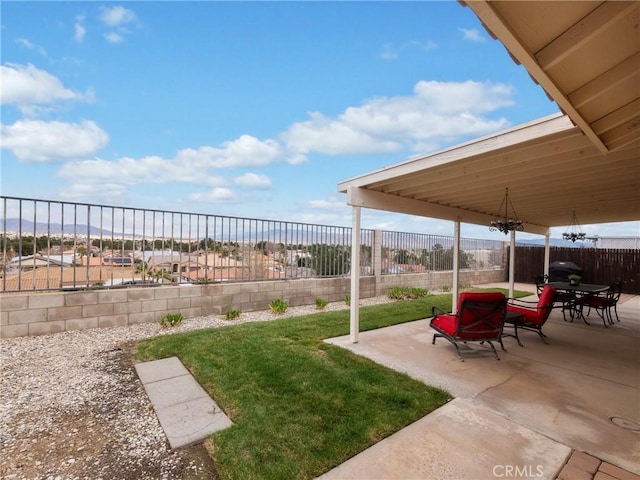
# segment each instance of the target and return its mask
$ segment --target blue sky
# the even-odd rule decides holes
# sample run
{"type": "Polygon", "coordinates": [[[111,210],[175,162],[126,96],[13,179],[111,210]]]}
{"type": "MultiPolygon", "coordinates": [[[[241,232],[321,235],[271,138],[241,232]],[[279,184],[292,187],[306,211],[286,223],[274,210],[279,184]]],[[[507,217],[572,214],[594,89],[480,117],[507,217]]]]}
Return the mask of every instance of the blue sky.
{"type": "MultiPolygon", "coordinates": [[[[523,68],[513,62],[501,44],[489,37],[471,10],[454,1],[430,2],[1,2],[2,120],[2,195],[349,226],[352,215],[345,196],[336,192],[338,181],[559,111],[523,68]]],[[[452,235],[452,222],[363,210],[362,227],[452,235]]],[[[612,225],[583,225],[589,235],[640,235],[640,222],[612,225]]],[[[481,226],[462,225],[463,237],[505,239],[481,226]]],[[[552,229],[552,236],[560,237],[562,229],[552,229]]]]}

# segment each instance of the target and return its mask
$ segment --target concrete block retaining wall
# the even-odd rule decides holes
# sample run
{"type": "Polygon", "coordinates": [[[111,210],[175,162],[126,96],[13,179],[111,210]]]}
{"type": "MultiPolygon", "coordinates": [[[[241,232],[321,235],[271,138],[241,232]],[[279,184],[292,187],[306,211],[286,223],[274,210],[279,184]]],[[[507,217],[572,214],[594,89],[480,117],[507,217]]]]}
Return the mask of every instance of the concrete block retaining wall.
{"type": "MultiPolygon", "coordinates": [[[[323,279],[306,279],[203,285],[169,286],[66,292],[45,292],[6,294],[0,296],[0,337],[33,336],[72,330],[121,326],[150,322],[157,322],[168,313],[181,313],[186,318],[215,314],[222,314],[234,309],[247,312],[268,309],[269,301],[282,298],[291,306],[311,305],[319,297],[331,302],[343,301],[350,290],[350,278],[327,278],[323,279]]],[[[432,272],[416,274],[402,274],[360,277],[360,299],[386,294],[388,289],[401,286],[440,290],[445,286],[451,287],[452,272],[432,272]]],[[[505,270],[496,270],[460,272],[462,286],[505,281],[505,270]]]]}

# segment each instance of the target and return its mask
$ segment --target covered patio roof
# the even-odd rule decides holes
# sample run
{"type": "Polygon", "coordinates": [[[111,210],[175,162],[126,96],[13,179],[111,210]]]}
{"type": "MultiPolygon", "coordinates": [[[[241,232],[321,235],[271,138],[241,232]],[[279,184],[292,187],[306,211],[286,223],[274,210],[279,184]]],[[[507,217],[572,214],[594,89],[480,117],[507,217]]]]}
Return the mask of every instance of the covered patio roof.
{"type": "Polygon", "coordinates": [[[569,225],[574,210],[581,223],[600,223],[640,220],[640,140],[604,155],[566,115],[556,114],[486,137],[339,182],[338,191],[348,193],[347,203],[355,206],[484,225],[495,219],[507,187],[518,218],[524,222],[525,231],[545,235],[550,227],[569,225]]]}

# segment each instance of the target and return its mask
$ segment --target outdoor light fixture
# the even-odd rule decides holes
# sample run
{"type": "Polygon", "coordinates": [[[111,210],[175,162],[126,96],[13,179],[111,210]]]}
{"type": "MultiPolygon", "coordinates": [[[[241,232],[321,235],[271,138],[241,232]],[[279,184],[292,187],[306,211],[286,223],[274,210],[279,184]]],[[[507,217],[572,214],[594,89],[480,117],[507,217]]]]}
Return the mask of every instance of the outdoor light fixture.
{"type": "Polygon", "coordinates": [[[517,219],[517,215],[513,206],[509,198],[508,189],[507,187],[505,190],[505,196],[498,210],[498,217],[493,221],[491,221],[489,228],[490,231],[499,231],[506,234],[511,231],[524,231],[523,221],[517,219]],[[501,213],[504,206],[504,218],[501,217],[501,213]],[[511,209],[512,217],[509,216],[509,208],[511,209]]]}
{"type": "Polygon", "coordinates": [[[571,222],[567,231],[562,234],[563,240],[569,240],[575,243],[576,240],[583,241],[586,237],[586,233],[582,232],[579,224],[574,210],[571,222]]]}

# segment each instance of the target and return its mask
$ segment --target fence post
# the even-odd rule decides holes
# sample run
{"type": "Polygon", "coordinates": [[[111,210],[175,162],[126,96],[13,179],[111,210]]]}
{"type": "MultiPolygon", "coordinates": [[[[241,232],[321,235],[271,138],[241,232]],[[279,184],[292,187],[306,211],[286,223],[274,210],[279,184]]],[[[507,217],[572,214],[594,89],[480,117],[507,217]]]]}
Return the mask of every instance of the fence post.
{"type": "Polygon", "coordinates": [[[372,258],[373,270],[375,285],[374,291],[376,296],[380,296],[382,287],[381,283],[382,267],[382,230],[374,230],[373,242],[372,249],[372,258]]]}

